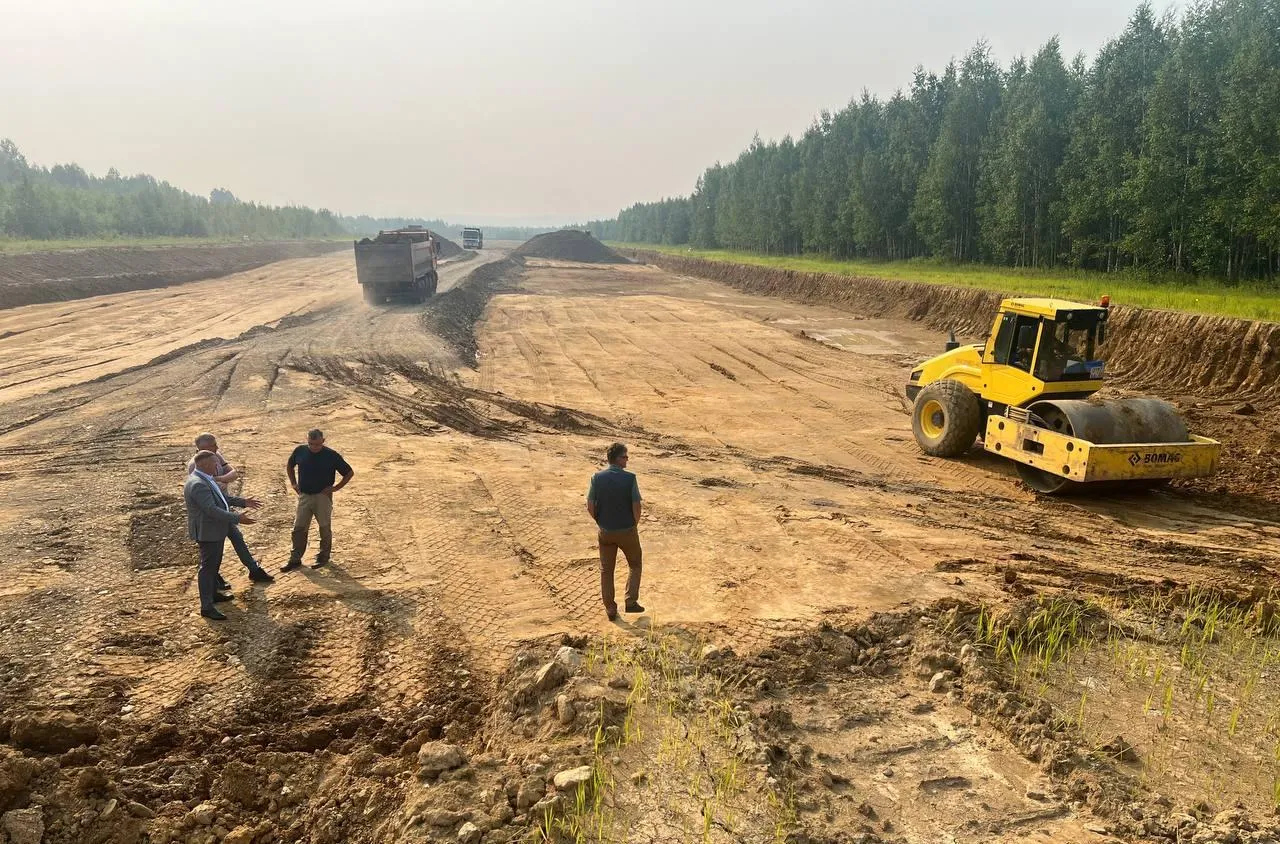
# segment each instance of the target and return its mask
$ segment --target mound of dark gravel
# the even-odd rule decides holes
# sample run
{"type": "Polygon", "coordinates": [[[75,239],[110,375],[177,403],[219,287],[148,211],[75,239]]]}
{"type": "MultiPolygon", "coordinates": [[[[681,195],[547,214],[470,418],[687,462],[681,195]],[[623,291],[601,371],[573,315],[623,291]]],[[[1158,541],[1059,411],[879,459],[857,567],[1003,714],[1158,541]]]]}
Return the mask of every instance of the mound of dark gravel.
{"type": "Polygon", "coordinates": [[[526,257],[559,260],[587,263],[628,263],[628,260],[594,238],[590,233],[576,230],[562,230],[536,236],[515,249],[511,254],[526,257]]]}

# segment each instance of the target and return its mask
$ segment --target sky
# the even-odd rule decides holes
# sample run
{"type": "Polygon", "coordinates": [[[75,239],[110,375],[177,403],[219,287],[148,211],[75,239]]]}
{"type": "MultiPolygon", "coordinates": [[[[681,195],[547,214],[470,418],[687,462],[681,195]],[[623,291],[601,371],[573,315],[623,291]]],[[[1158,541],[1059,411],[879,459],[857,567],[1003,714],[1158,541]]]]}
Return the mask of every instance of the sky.
{"type": "Polygon", "coordinates": [[[758,131],[764,140],[802,133],[822,109],[837,110],[863,90],[886,97],[909,84],[914,66],[939,69],[983,38],[1003,65],[1058,35],[1065,55],[1094,52],[1122,30],[1137,0],[842,0],[597,0],[150,0],[0,0],[0,138],[10,137],[36,165],[76,162],[91,172],[147,173],[198,194],[224,186],[243,199],[384,216],[441,217],[460,223],[545,225],[609,217],[632,203],[688,193],[708,164],[734,159],[758,131]]]}

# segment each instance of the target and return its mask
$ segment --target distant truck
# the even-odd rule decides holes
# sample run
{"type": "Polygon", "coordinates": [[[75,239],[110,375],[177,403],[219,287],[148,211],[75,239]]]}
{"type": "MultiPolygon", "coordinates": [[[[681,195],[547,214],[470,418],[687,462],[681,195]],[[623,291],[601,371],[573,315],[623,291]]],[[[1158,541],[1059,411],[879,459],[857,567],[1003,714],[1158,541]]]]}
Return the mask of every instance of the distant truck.
{"type": "Polygon", "coordinates": [[[464,249],[473,249],[478,250],[483,248],[483,235],[481,229],[470,227],[462,229],[463,245],[464,249]]]}
{"type": "Polygon", "coordinates": [[[357,278],[361,286],[365,303],[376,304],[392,299],[423,303],[436,292],[438,284],[438,257],[440,244],[430,231],[420,226],[409,226],[401,229],[380,232],[376,238],[366,238],[354,243],[357,278]]]}

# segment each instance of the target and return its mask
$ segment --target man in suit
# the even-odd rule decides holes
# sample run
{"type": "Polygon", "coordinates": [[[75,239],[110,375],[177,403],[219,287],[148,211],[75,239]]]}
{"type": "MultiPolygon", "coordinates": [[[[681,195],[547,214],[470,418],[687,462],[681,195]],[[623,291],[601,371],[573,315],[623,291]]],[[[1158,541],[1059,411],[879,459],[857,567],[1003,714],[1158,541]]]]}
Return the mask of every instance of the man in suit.
{"type": "MultiPolygon", "coordinates": [[[[232,467],[221,454],[216,437],[211,433],[206,432],[199,435],[195,440],[196,450],[214,452],[216,463],[212,476],[225,497],[229,490],[229,484],[243,476],[241,472],[232,467]]],[[[254,558],[238,526],[234,525],[229,526],[228,537],[232,546],[240,560],[247,570],[251,581],[257,583],[274,583],[274,578],[260,566],[254,558]]],[[[229,592],[231,587],[220,574],[218,580],[218,592],[229,592]]],[[[195,470],[194,458],[187,464],[187,475],[192,474],[195,470]]]]}
{"type": "Polygon", "coordinates": [[[255,509],[261,506],[257,500],[225,495],[214,478],[218,465],[216,453],[202,449],[194,457],[194,471],[188,476],[184,486],[184,500],[187,508],[189,537],[198,543],[200,556],[198,583],[202,617],[218,621],[226,620],[226,616],[215,607],[216,602],[231,600],[231,596],[219,594],[217,589],[225,542],[232,526],[253,524],[255,519],[230,511],[232,506],[255,509]]]}

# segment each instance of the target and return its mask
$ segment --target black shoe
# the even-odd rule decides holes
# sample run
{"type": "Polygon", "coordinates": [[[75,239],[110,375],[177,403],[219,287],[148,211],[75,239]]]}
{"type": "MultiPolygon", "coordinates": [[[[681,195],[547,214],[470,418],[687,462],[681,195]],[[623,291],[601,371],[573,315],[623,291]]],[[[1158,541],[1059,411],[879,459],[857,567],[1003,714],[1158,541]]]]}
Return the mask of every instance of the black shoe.
{"type": "Polygon", "coordinates": [[[645,613],[645,608],[637,602],[627,602],[625,606],[625,613],[645,613]]]}
{"type": "Polygon", "coordinates": [[[327,558],[322,558],[318,557],[311,566],[312,569],[318,569],[323,567],[329,564],[330,560],[327,558]]]}
{"type": "Polygon", "coordinates": [[[249,579],[255,583],[270,583],[274,582],[275,578],[263,569],[259,567],[254,569],[249,572],[249,579]]]}
{"type": "Polygon", "coordinates": [[[234,596],[230,594],[226,594],[218,593],[213,598],[213,603],[225,602],[234,600],[234,596]]]}
{"type": "Polygon", "coordinates": [[[282,567],[281,572],[284,573],[296,570],[302,567],[302,560],[290,559],[284,567],[282,567]]]}
{"type": "Polygon", "coordinates": [[[226,621],[228,617],[215,608],[211,608],[206,609],[202,609],[200,615],[205,618],[216,621],[226,621]]]}
{"type": "Polygon", "coordinates": [[[231,591],[232,588],[230,584],[225,581],[220,579],[216,588],[218,592],[219,591],[225,591],[223,592],[231,591]]]}
{"type": "Polygon", "coordinates": [[[616,607],[612,609],[606,608],[606,616],[609,621],[616,621],[618,617],[616,607]]]}

